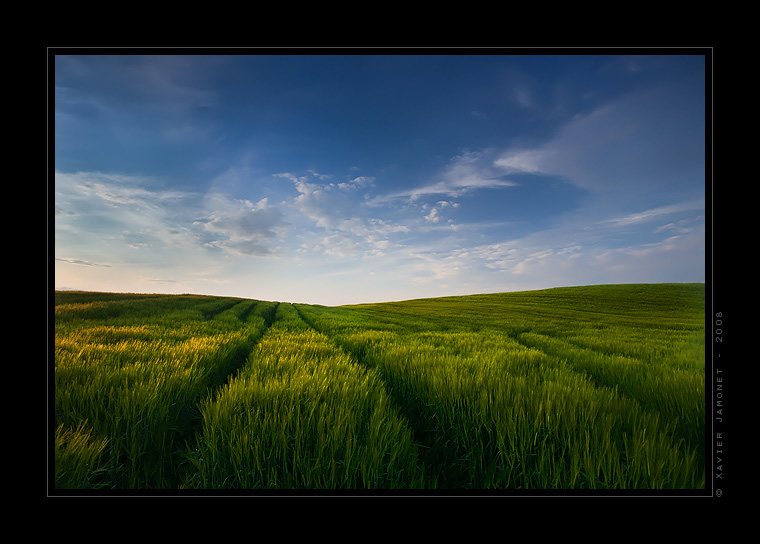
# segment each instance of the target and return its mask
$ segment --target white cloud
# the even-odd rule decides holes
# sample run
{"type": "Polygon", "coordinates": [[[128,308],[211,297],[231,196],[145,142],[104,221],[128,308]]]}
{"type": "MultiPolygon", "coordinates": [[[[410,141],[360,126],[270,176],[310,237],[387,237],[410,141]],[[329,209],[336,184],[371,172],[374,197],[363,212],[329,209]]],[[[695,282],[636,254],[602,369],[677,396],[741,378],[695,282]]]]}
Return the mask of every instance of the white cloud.
{"type": "Polygon", "coordinates": [[[428,251],[420,251],[409,254],[410,260],[403,264],[404,272],[407,277],[406,282],[416,286],[425,285],[433,285],[437,288],[447,289],[462,282],[462,276],[471,266],[459,255],[455,252],[440,253],[428,251]]]}
{"type": "Polygon", "coordinates": [[[347,182],[340,183],[337,185],[340,189],[344,189],[349,190],[362,188],[373,187],[374,185],[374,178],[365,176],[359,176],[347,182]]]}
{"type": "Polygon", "coordinates": [[[324,180],[331,179],[332,175],[325,174],[321,174],[313,170],[308,170],[308,172],[312,174],[312,175],[320,180],[324,180]]]}
{"type": "Polygon", "coordinates": [[[174,190],[150,189],[144,187],[151,181],[141,177],[99,172],[85,172],[71,173],[55,172],[56,203],[75,201],[94,200],[99,199],[108,205],[114,207],[125,205],[140,208],[153,208],[168,203],[182,200],[187,197],[186,193],[174,190]]]}
{"type": "MultiPolygon", "coordinates": [[[[117,259],[142,260],[149,258],[157,263],[167,261],[166,250],[191,251],[200,247],[215,247],[238,254],[263,255],[271,253],[271,244],[276,238],[276,230],[284,226],[281,212],[263,199],[256,203],[243,200],[234,200],[220,194],[202,195],[190,192],[168,191],[153,187],[150,181],[142,178],[98,173],[83,173],[69,174],[57,172],[55,177],[56,199],[56,249],[110,255],[117,259]],[[135,253],[124,252],[119,249],[132,249],[135,253]]],[[[81,255],[60,255],[61,257],[88,260],[81,255]]]]}
{"type": "Polygon", "coordinates": [[[204,217],[197,220],[195,224],[201,225],[209,238],[206,243],[211,246],[222,248],[235,253],[250,255],[270,255],[273,251],[269,242],[277,236],[275,230],[283,225],[282,213],[276,208],[270,206],[266,198],[262,199],[255,204],[246,200],[230,200],[221,195],[210,195],[206,200],[206,206],[208,210],[204,217]]]}
{"type": "Polygon", "coordinates": [[[380,204],[397,199],[409,199],[413,201],[425,196],[445,195],[451,197],[457,197],[476,190],[485,189],[496,189],[515,186],[515,182],[505,179],[503,173],[494,171],[491,157],[492,151],[491,149],[480,152],[474,152],[466,151],[459,155],[452,158],[449,164],[439,175],[439,179],[429,184],[394,192],[390,194],[377,196],[370,200],[372,204],[380,204]]]}
{"type": "MultiPolygon", "coordinates": [[[[601,222],[604,223],[620,226],[630,225],[650,220],[663,215],[670,215],[687,211],[703,210],[705,206],[704,200],[696,200],[670,205],[657,207],[620,217],[608,219],[601,222]]],[[[662,227],[655,232],[665,229],[662,227]]]]}
{"type": "Polygon", "coordinates": [[[438,209],[434,208],[429,212],[430,213],[424,217],[425,221],[433,223],[437,223],[440,219],[440,217],[438,217],[438,209]]]}
{"type": "Polygon", "coordinates": [[[654,231],[654,233],[658,233],[663,232],[667,230],[671,230],[676,229],[676,227],[675,223],[670,223],[657,227],[654,231]]]}
{"type": "MultiPolygon", "coordinates": [[[[69,173],[55,172],[56,232],[56,253],[63,247],[71,247],[65,251],[78,251],[76,255],[59,253],[60,257],[99,261],[103,259],[102,254],[113,255],[120,248],[144,248],[155,250],[182,245],[188,241],[186,228],[189,222],[183,217],[185,206],[192,206],[193,196],[187,193],[152,187],[150,181],[139,177],[99,173],[69,173]]],[[[135,259],[138,255],[127,252],[120,255],[118,259],[135,259]]]]}
{"type": "Polygon", "coordinates": [[[494,165],[505,170],[508,173],[522,173],[539,174],[546,173],[542,164],[546,158],[557,152],[556,151],[543,149],[537,150],[520,150],[507,152],[494,161],[494,165]]]}
{"type": "Polygon", "coordinates": [[[367,216],[367,210],[361,204],[362,193],[355,193],[373,187],[374,178],[365,176],[356,177],[344,183],[315,184],[307,182],[305,177],[300,177],[291,173],[282,173],[277,176],[291,181],[299,194],[295,198],[285,201],[284,206],[294,214],[288,217],[295,224],[303,225],[298,235],[301,240],[300,252],[313,251],[336,257],[367,257],[383,255],[385,251],[398,244],[391,239],[400,234],[409,232],[409,226],[367,216]],[[322,232],[314,232],[311,227],[317,227],[322,232]]]}
{"type": "Polygon", "coordinates": [[[87,261],[79,259],[61,258],[55,258],[55,261],[63,262],[66,263],[79,265],[93,267],[110,267],[111,265],[87,261]]]}
{"type": "Polygon", "coordinates": [[[331,228],[339,221],[347,216],[352,208],[347,198],[333,190],[334,186],[308,182],[306,177],[299,177],[290,173],[282,173],[275,176],[290,180],[293,184],[299,195],[287,203],[288,206],[304,216],[310,219],[318,226],[324,228],[331,228]]]}
{"type": "MultiPolygon", "coordinates": [[[[682,222],[680,230],[664,229],[659,233],[671,234],[659,239],[651,229],[642,232],[630,231],[622,235],[632,243],[621,248],[613,246],[621,241],[609,238],[609,224],[596,223],[593,228],[584,229],[584,222],[573,223],[570,219],[552,229],[535,232],[524,237],[500,242],[469,246],[464,238],[458,249],[444,243],[429,251],[419,250],[409,252],[413,259],[397,266],[415,286],[436,285],[441,288],[445,286],[460,293],[489,292],[536,289],[554,286],[600,283],[704,281],[704,224],[699,217],[691,219],[689,224],[682,222]]],[[[671,209],[682,209],[679,205],[671,209]]]]}

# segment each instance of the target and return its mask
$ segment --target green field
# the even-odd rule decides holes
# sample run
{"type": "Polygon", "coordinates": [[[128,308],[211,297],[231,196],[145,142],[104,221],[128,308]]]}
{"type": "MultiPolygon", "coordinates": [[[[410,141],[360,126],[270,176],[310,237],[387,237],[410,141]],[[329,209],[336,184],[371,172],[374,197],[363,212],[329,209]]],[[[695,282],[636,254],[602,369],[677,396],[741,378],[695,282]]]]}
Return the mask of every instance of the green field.
{"type": "Polygon", "coordinates": [[[632,284],[566,288],[331,307],[195,295],[150,295],[56,291],[54,314],[54,355],[50,362],[50,411],[51,487],[55,490],[88,489],[189,490],[501,490],[518,493],[527,490],[697,490],[705,488],[705,284],[632,284]]]}

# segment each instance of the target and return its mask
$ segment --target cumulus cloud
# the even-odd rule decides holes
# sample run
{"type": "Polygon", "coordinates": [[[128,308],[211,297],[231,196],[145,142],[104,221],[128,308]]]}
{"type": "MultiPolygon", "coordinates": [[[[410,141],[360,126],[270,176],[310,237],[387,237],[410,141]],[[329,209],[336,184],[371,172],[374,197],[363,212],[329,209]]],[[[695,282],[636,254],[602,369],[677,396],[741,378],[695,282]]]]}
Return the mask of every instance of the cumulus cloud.
{"type": "Polygon", "coordinates": [[[247,255],[267,255],[273,252],[268,242],[277,237],[276,229],[283,225],[283,217],[279,209],[270,206],[266,198],[254,203],[247,200],[231,200],[219,195],[213,195],[208,198],[207,206],[209,210],[206,217],[194,222],[203,227],[207,237],[206,243],[211,246],[222,248],[237,253],[247,255]]]}
{"type": "Polygon", "coordinates": [[[333,228],[337,222],[350,216],[354,207],[350,199],[344,194],[336,189],[335,184],[323,184],[310,182],[308,176],[297,176],[291,173],[281,173],[274,176],[291,181],[299,194],[293,199],[287,202],[287,206],[313,221],[318,227],[327,228],[333,228]]]}
{"type": "Polygon", "coordinates": [[[374,178],[365,176],[359,176],[347,182],[337,184],[338,188],[343,189],[349,190],[372,187],[374,186],[374,178]]]}
{"type": "MultiPolygon", "coordinates": [[[[374,186],[374,178],[365,176],[356,177],[346,182],[338,183],[312,183],[307,176],[300,176],[290,173],[281,173],[276,176],[290,181],[299,194],[292,199],[284,201],[284,207],[293,212],[292,221],[303,226],[298,235],[302,242],[298,252],[302,254],[308,251],[313,251],[336,257],[375,256],[381,255],[396,244],[391,238],[400,233],[409,233],[407,226],[367,215],[367,211],[360,205],[362,192],[374,186]],[[314,233],[313,227],[320,229],[314,233]]],[[[319,176],[326,180],[333,176],[319,176]]]]}
{"type": "Polygon", "coordinates": [[[429,214],[425,216],[425,221],[433,223],[437,223],[440,219],[438,215],[438,209],[434,208],[429,212],[429,214]]]}
{"type": "MultiPolygon", "coordinates": [[[[458,202],[453,202],[445,200],[441,200],[432,205],[428,205],[427,203],[422,203],[419,207],[425,214],[423,217],[425,223],[436,224],[440,222],[444,217],[441,213],[448,208],[455,209],[460,206],[458,202]]],[[[454,219],[447,219],[448,226],[447,228],[457,229],[459,227],[454,224],[454,219]]]]}

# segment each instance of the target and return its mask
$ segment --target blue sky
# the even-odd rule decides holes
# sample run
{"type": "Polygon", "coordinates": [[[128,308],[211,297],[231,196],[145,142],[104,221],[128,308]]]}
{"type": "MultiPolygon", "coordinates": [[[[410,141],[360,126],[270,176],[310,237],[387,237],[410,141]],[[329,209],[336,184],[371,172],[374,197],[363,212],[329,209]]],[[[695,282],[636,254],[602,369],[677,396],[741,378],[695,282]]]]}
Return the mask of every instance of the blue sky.
{"type": "Polygon", "coordinates": [[[230,54],[215,49],[213,55],[56,55],[53,112],[54,173],[49,194],[54,201],[55,288],[122,292],[197,293],[331,305],[605,283],[705,281],[706,75],[704,55],[537,54],[379,55],[338,52],[334,55],[230,54]]]}

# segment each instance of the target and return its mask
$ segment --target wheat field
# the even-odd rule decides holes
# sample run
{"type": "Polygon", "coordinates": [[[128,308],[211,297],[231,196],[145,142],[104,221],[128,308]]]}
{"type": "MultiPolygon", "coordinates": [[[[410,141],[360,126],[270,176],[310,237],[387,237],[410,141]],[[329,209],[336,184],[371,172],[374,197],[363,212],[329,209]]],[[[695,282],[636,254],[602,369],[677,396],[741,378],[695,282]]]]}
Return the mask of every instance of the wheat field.
{"type": "Polygon", "coordinates": [[[525,493],[537,490],[598,492],[602,490],[701,490],[705,488],[705,284],[630,284],[564,288],[333,307],[212,296],[55,292],[54,347],[50,363],[50,412],[51,486],[56,492],[134,490],[271,492],[275,490],[319,490],[525,493]]]}

